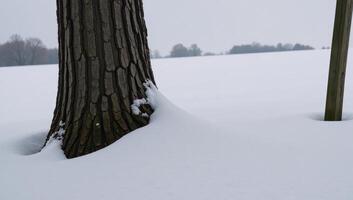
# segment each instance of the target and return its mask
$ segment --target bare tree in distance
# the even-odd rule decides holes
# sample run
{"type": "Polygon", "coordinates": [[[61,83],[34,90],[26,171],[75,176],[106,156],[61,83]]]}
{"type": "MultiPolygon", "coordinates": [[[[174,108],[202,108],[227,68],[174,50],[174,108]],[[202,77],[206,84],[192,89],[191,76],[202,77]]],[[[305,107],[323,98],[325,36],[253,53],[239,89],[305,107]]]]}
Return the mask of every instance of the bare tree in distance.
{"type": "Polygon", "coordinates": [[[47,60],[45,60],[47,56],[47,50],[44,44],[40,39],[36,38],[27,38],[25,42],[26,46],[25,48],[27,52],[26,53],[28,57],[28,64],[31,65],[38,64],[42,64],[47,60]]]}
{"type": "Polygon", "coordinates": [[[9,49],[7,57],[7,59],[15,65],[25,65],[26,63],[26,57],[25,42],[21,36],[16,34],[11,36],[9,42],[5,43],[5,46],[9,49]]]}
{"type": "Polygon", "coordinates": [[[188,48],[183,45],[183,44],[180,43],[173,46],[171,51],[170,53],[170,57],[187,57],[200,56],[202,55],[202,51],[198,46],[197,44],[193,44],[188,48]]]}
{"type": "Polygon", "coordinates": [[[202,51],[198,46],[197,44],[193,44],[189,47],[188,52],[189,50],[189,55],[192,56],[200,56],[202,55],[202,51]]]}
{"type": "Polygon", "coordinates": [[[159,51],[157,50],[155,50],[151,52],[151,58],[156,59],[162,58],[162,57],[159,51]]]}
{"type": "Polygon", "coordinates": [[[28,65],[51,64],[58,64],[58,50],[54,48],[55,49],[48,49],[40,39],[32,37],[30,38],[24,39],[19,35],[16,34],[11,36],[9,40],[3,44],[0,44],[0,66],[17,66],[28,65]]]}

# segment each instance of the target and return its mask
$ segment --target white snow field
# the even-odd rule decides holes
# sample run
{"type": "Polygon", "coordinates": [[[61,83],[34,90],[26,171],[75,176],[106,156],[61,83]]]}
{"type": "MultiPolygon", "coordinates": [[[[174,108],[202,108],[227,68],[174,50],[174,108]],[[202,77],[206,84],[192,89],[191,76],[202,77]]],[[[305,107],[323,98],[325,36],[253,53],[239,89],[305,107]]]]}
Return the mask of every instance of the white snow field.
{"type": "Polygon", "coordinates": [[[69,160],[65,159],[58,145],[54,143],[40,153],[36,153],[42,145],[51,121],[56,96],[57,78],[57,66],[45,66],[0,68],[0,200],[203,200],[353,200],[353,121],[351,121],[353,114],[353,62],[348,65],[345,105],[345,122],[322,122],[326,92],[329,58],[329,50],[309,51],[242,55],[153,60],[154,71],[160,93],[152,89],[148,91],[156,110],[149,125],[132,133],[105,149],[83,157],[69,160]]]}

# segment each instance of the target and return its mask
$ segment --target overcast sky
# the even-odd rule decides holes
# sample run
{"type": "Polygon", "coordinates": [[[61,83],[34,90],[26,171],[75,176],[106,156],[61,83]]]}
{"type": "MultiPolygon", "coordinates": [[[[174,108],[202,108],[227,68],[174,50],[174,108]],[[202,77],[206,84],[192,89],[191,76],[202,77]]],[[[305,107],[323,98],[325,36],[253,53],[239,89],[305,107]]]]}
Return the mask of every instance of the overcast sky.
{"type": "MultiPolygon", "coordinates": [[[[159,49],[162,54],[167,54],[173,45],[177,43],[191,44],[196,43],[205,51],[219,52],[228,50],[235,44],[250,43],[254,41],[269,44],[284,43],[288,42],[293,43],[298,42],[312,45],[318,48],[330,45],[331,41],[336,0],[144,0],[146,20],[149,32],[149,41],[151,50],[159,49]]],[[[41,38],[47,46],[52,47],[57,46],[56,5],[54,0],[0,0],[0,42],[6,41],[12,33],[17,33],[25,37],[33,36],[41,38]]]]}

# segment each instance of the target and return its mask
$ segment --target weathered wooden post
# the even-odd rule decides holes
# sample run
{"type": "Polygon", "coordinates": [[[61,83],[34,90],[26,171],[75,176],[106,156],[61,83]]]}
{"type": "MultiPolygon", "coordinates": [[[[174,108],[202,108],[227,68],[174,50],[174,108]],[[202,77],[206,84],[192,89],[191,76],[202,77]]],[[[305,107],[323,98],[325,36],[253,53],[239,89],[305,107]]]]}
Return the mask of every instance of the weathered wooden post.
{"type": "Polygon", "coordinates": [[[342,114],[344,91],[345,79],[348,51],[350,34],[352,14],[353,10],[353,0],[337,0],[335,21],[331,53],[331,57],[329,75],[326,106],[325,121],[342,121],[342,114]]]}

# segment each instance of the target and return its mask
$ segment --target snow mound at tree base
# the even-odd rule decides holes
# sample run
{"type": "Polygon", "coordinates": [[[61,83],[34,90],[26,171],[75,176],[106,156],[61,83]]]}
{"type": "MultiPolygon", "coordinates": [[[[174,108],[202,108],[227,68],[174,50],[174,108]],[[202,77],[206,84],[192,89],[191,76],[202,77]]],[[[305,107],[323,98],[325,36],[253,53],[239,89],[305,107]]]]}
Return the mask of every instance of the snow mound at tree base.
{"type": "MultiPolygon", "coordinates": [[[[212,141],[214,137],[219,137],[219,130],[212,126],[207,122],[200,120],[184,111],[174,105],[160,93],[150,80],[145,83],[147,99],[143,102],[152,106],[154,112],[151,117],[150,124],[136,131],[130,133],[106,149],[101,150],[97,152],[92,153],[93,155],[84,156],[85,158],[98,156],[102,154],[109,154],[111,150],[116,148],[123,152],[125,151],[126,155],[122,155],[123,158],[130,154],[131,148],[142,151],[139,153],[144,154],[151,150],[155,149],[155,151],[150,154],[158,154],[162,151],[167,152],[171,155],[176,153],[180,154],[184,150],[189,149],[191,154],[195,146],[206,145],[202,143],[202,138],[206,137],[210,137],[208,141],[212,141]],[[120,149],[126,146],[130,149],[120,149]],[[176,152],[168,152],[168,150],[172,150],[176,152]],[[195,137],[196,141],[191,138],[195,137]]],[[[44,149],[39,153],[32,156],[40,158],[43,154],[51,160],[56,156],[52,155],[58,155],[59,160],[63,158],[63,153],[60,148],[61,144],[61,140],[52,139],[44,149]]],[[[38,142],[43,142],[43,138],[36,138],[38,142]]],[[[206,144],[211,146],[213,144],[206,144]]]]}
{"type": "Polygon", "coordinates": [[[218,165],[227,166],[224,159],[226,154],[234,148],[230,141],[222,131],[209,123],[198,119],[177,107],[165,98],[153,85],[147,88],[147,102],[151,104],[155,110],[151,118],[150,124],[127,135],[113,144],[97,152],[74,159],[66,159],[60,147],[60,141],[53,141],[40,152],[36,154],[38,145],[45,138],[44,134],[32,136],[29,142],[34,141],[36,149],[27,148],[27,152],[36,153],[27,156],[5,155],[6,165],[2,167],[4,171],[11,171],[11,173],[2,175],[3,180],[10,180],[6,185],[0,184],[5,191],[0,193],[0,199],[45,199],[58,200],[70,195],[69,199],[105,199],[164,199],[174,196],[183,196],[193,191],[183,191],[186,187],[201,187],[197,184],[213,184],[211,180],[218,176],[218,165]]]}

